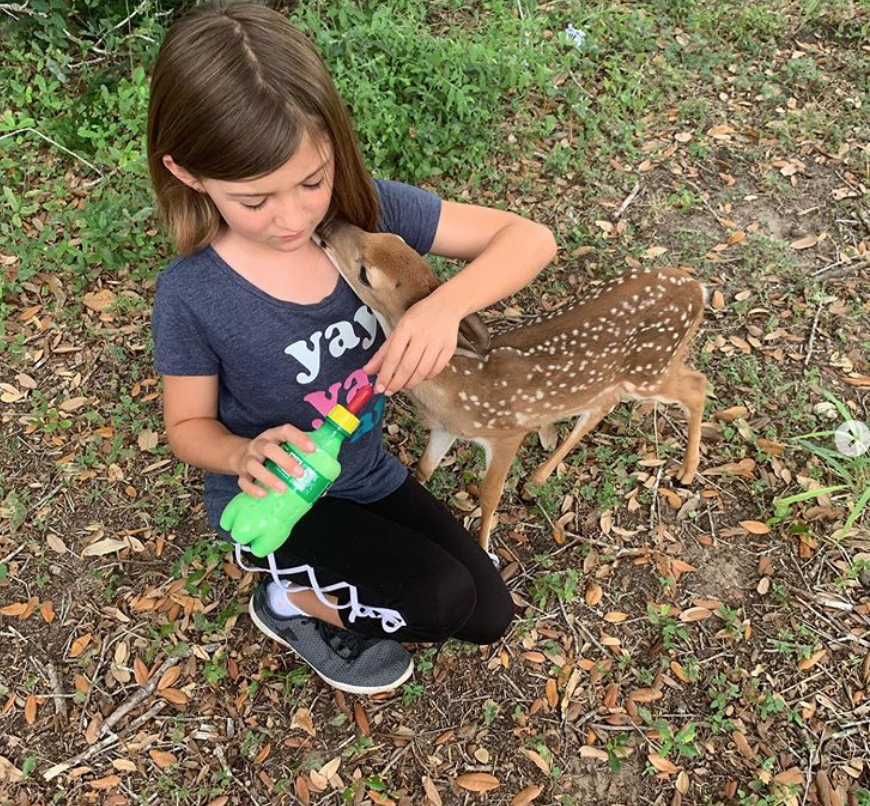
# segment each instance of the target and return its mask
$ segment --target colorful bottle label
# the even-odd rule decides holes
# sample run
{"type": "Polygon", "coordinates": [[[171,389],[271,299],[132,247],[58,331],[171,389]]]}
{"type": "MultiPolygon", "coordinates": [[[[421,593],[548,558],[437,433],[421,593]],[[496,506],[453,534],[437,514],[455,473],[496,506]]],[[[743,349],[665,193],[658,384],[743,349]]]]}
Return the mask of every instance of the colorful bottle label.
{"type": "Polygon", "coordinates": [[[287,473],[271,460],[266,460],[265,465],[271,471],[285,482],[290,489],[294,491],[309,504],[313,504],[331,486],[332,481],[319,473],[305,461],[304,456],[293,452],[294,457],[301,463],[303,474],[298,477],[287,473]]]}

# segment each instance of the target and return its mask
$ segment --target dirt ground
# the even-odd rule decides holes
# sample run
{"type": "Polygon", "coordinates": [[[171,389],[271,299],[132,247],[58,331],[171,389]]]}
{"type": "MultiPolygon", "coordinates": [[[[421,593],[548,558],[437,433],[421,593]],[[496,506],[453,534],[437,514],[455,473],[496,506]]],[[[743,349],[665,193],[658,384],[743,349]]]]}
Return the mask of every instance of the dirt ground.
{"type": "MultiPolygon", "coordinates": [[[[695,134],[665,116],[646,125],[643,162],[610,167],[611,177],[593,186],[588,173],[547,174],[546,154],[503,166],[508,194],[533,217],[565,235],[580,222],[600,236],[593,245],[561,250],[553,266],[527,289],[486,313],[493,331],[520,324],[616,271],[638,265],[686,267],[709,287],[710,300],[691,360],[710,380],[699,478],[687,488],[673,482],[686,440],[683,414],[651,403],[620,407],[585,441],[534,499],[523,496],[523,482],[546,453],[535,437],[528,438],[507,482],[493,543],[516,605],[516,622],[501,644],[480,648],[457,643],[414,647],[417,668],[411,682],[392,695],[368,698],[337,694],[252,626],[245,609],[256,580],[236,567],[205,521],[199,472],[176,465],[164,450],[158,387],[145,355],[148,304],[107,308],[87,293],[151,301],[154,281],[117,280],[84,290],[78,324],[59,331],[44,327],[40,309],[57,291],[40,282],[18,300],[11,335],[23,334],[28,350],[0,361],[4,400],[0,466],[15,495],[2,502],[0,606],[0,804],[134,804],[583,804],[809,804],[864,806],[870,802],[870,542],[867,513],[842,529],[868,482],[867,464],[844,464],[856,480],[851,487],[800,501],[778,519],[774,500],[844,482],[834,462],[807,448],[831,437],[794,438],[836,427],[843,419],[822,388],[842,402],[857,420],[870,421],[870,145],[857,138],[831,153],[806,136],[800,143],[779,137],[749,98],[735,89],[715,96],[717,121],[695,134]]],[[[459,444],[429,484],[473,529],[482,462],[476,448],[459,444]]],[[[424,445],[410,400],[399,395],[386,414],[388,444],[411,467],[424,445]]],[[[482,203],[493,194],[467,188],[482,203]]],[[[820,53],[832,44],[815,38],[820,53]]]]}

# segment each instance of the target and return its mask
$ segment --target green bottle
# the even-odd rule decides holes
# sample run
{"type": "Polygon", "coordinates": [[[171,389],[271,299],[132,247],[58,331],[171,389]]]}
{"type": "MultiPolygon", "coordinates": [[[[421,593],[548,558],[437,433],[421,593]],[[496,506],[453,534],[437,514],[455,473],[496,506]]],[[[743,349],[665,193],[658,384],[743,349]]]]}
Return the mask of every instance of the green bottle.
{"type": "Polygon", "coordinates": [[[337,405],[332,408],[322,425],[307,434],[315,445],[315,451],[307,453],[289,443],[283,443],[281,447],[296,458],[302,466],[303,474],[298,477],[287,473],[271,460],[265,460],[265,466],[286,483],[287,489],[281,493],[270,489],[265,497],[258,498],[241,491],[228,504],[221,515],[220,527],[230,533],[235,542],[249,546],[256,557],[264,557],[278,549],[288,537],[293,527],[339,476],[341,467],[337,457],[344,440],[353,433],[360,423],[356,414],[372,396],[372,387],[367,385],[359,389],[347,406],[337,405]]]}

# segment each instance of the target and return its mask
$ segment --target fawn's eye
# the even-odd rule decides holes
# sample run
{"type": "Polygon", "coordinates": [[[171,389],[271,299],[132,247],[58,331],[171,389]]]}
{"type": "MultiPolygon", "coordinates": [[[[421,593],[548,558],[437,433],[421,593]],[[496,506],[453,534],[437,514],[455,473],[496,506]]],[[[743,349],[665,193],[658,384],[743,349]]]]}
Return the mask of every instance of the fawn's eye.
{"type": "Polygon", "coordinates": [[[367,287],[371,288],[371,283],[368,275],[368,271],[367,266],[361,262],[359,272],[359,278],[362,284],[367,287]]]}

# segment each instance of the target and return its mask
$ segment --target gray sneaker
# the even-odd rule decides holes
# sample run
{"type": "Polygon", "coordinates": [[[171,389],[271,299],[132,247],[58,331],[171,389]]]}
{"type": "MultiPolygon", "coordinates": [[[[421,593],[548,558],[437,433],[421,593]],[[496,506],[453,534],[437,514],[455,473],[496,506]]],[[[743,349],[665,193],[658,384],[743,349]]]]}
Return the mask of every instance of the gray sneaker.
{"type": "Polygon", "coordinates": [[[269,607],[267,589],[268,581],[264,580],[258,586],[249,602],[249,613],[258,629],[274,640],[292,649],[328,684],[344,692],[360,694],[373,694],[393,690],[406,681],[413,671],[413,658],[398,642],[388,639],[364,639],[354,633],[308,616],[278,617],[269,607]]]}

